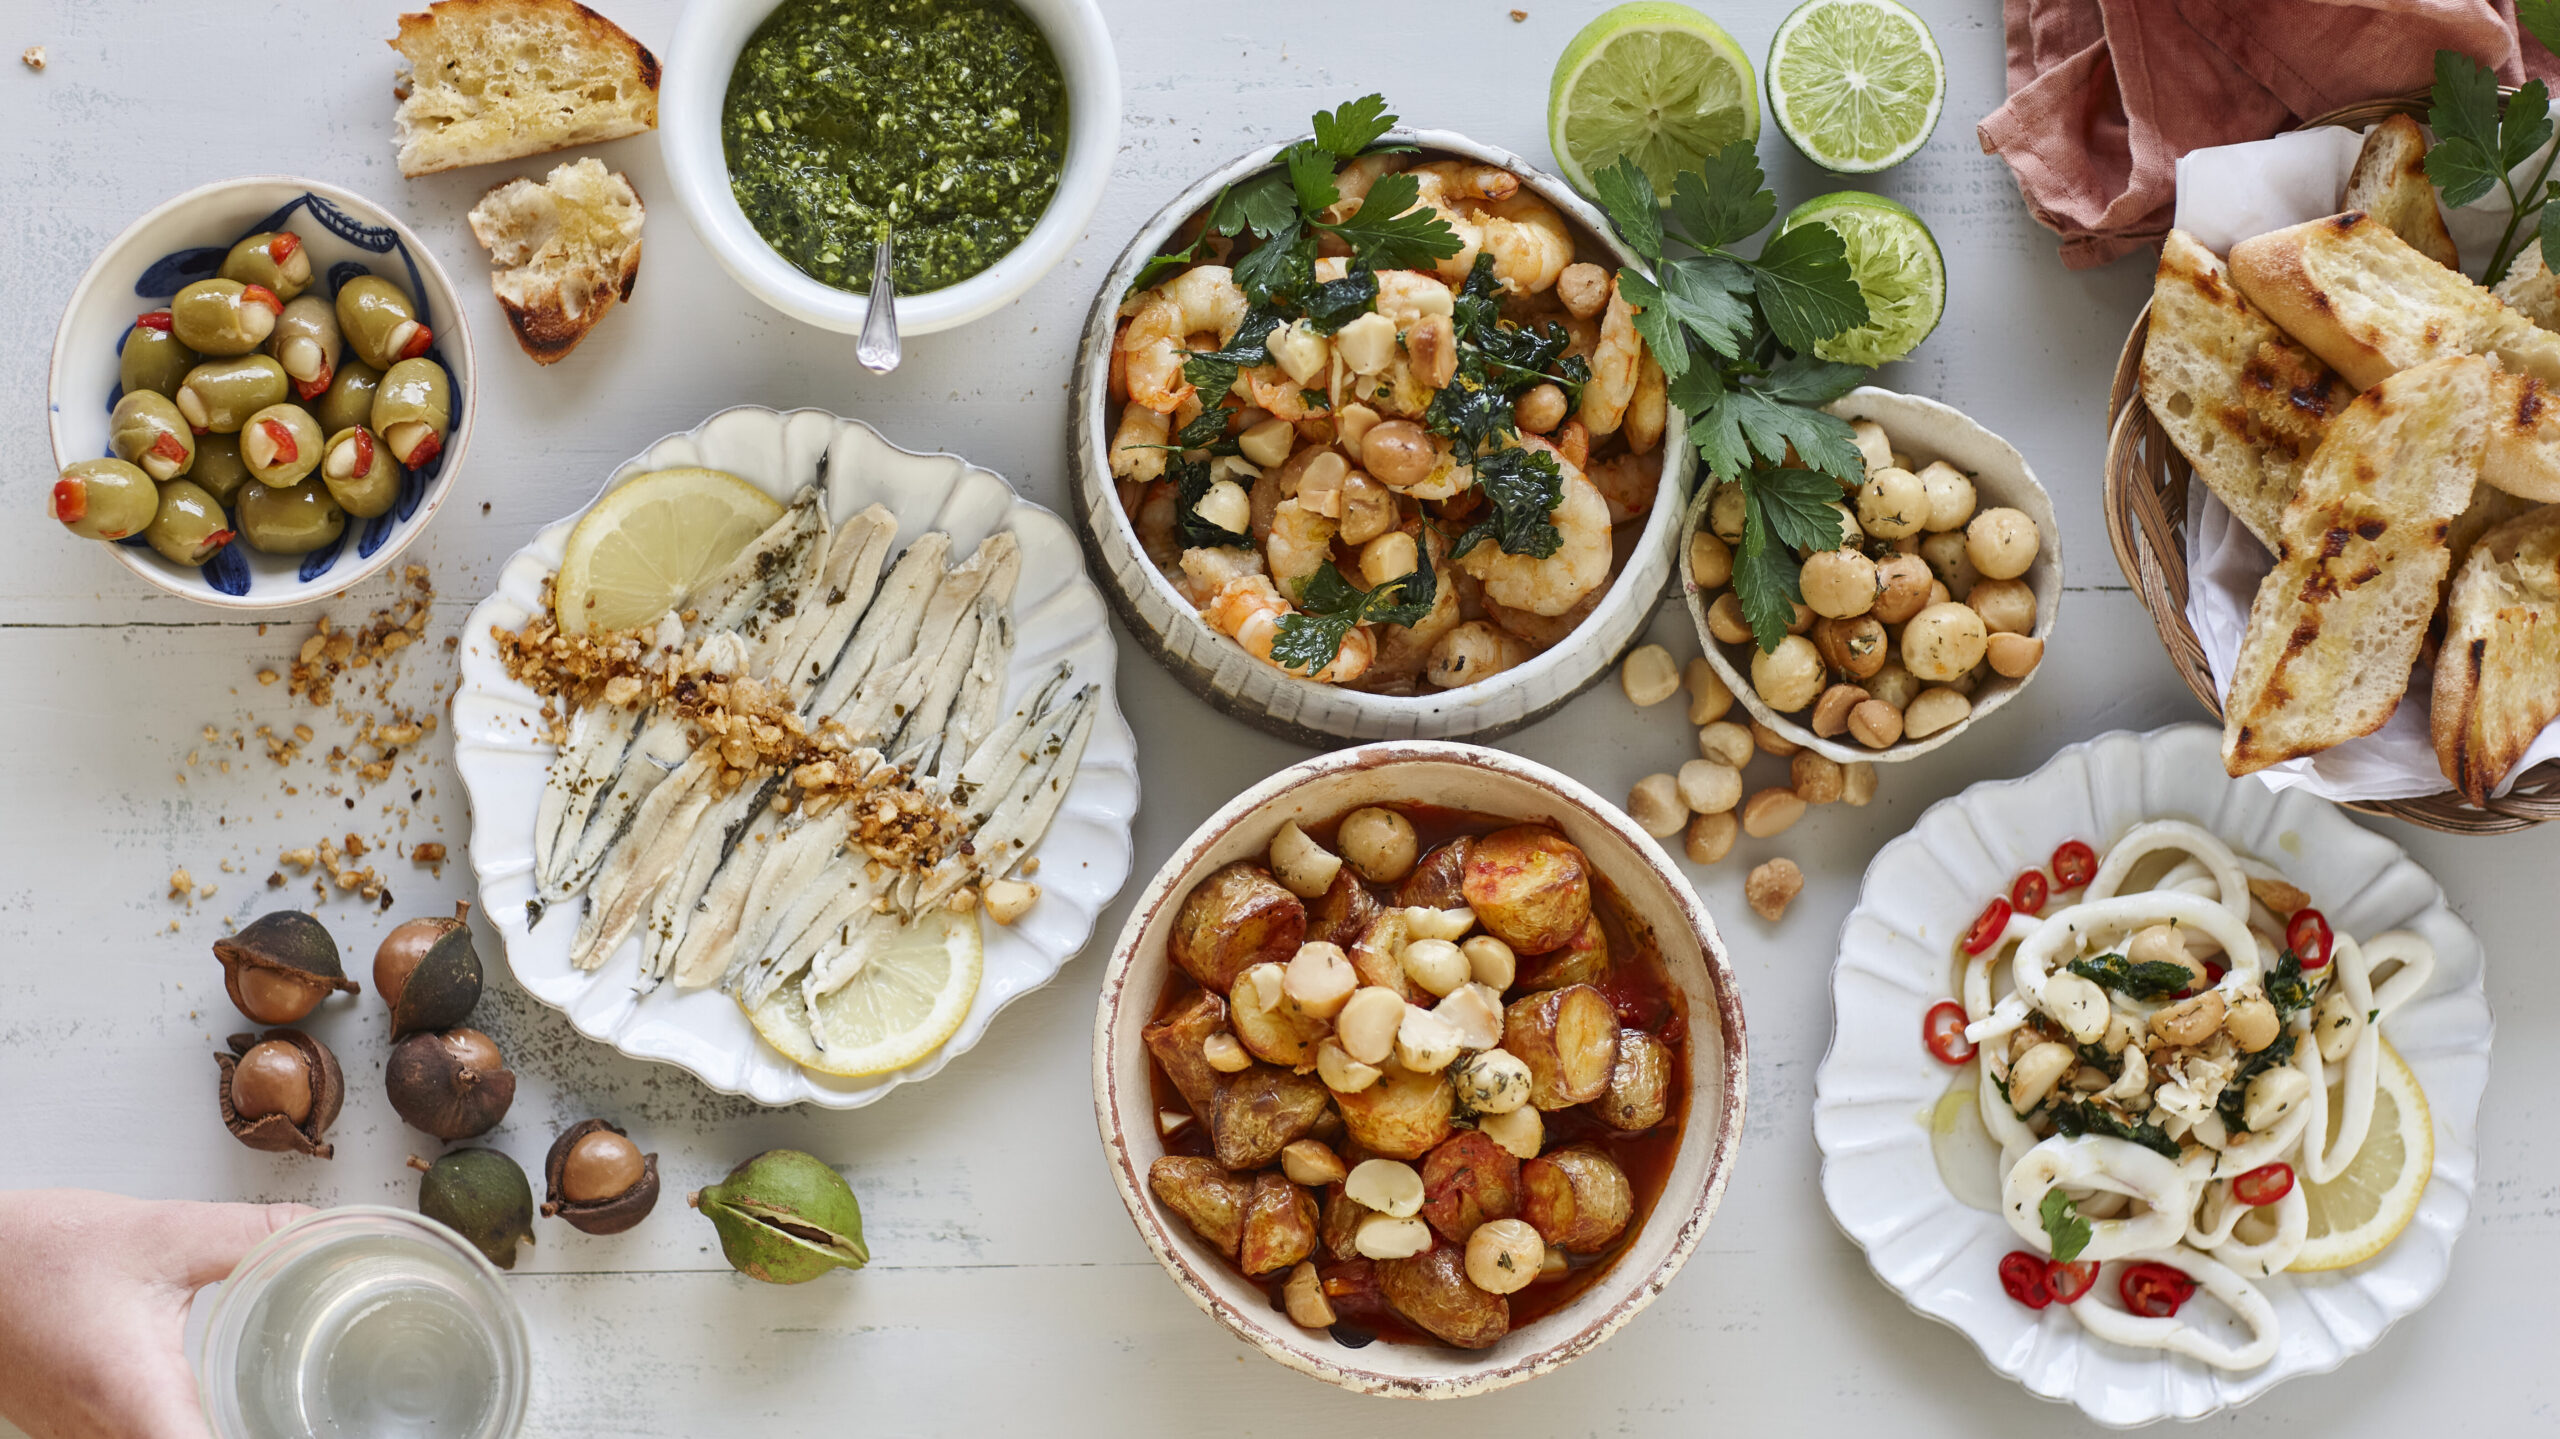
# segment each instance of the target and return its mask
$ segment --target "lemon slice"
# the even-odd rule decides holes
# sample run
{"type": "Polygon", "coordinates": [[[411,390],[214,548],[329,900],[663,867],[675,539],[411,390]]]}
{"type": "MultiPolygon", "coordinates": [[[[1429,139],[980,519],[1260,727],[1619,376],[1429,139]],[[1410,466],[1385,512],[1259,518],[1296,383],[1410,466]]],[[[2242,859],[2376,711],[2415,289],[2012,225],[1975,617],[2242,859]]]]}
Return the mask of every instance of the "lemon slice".
{"type": "Polygon", "coordinates": [[[1838,173],[1871,173],[1891,167],[1911,155],[1927,140],[1939,118],[1947,89],[1943,61],[1925,21],[1895,0],[1807,0],[1782,23],[1772,42],[1767,68],[1770,110],[1781,131],[1809,160],[1838,173]]]}
{"type": "Polygon", "coordinates": [[[787,984],[748,1016],[761,1036],[797,1063],[819,1072],[852,1078],[903,1068],[932,1054],[956,1032],[969,1013],[984,970],[978,914],[934,910],[907,925],[881,919],[856,935],[863,952],[855,977],[819,1001],[814,1011],[804,1003],[800,983],[787,984]]]}
{"type": "MultiPolygon", "coordinates": [[[[2300,1272],[2334,1270],[2368,1260],[2389,1245],[2416,1215],[2433,1165],[2432,1117],[2418,1080],[2387,1042],[2381,1042],[2374,1113],[2368,1137],[2347,1168],[2328,1184],[2304,1184],[2309,1217],[2308,1239],[2289,1269],[2300,1272]]],[[[2334,1139],[2343,1107],[2333,1100],[2329,1110],[2329,1135],[2334,1139]]]]}
{"type": "Polygon", "coordinates": [[[747,481],[720,471],[688,467],[638,475],[604,495],[572,530],[554,590],[555,612],[565,633],[636,628],[654,622],[724,567],[785,512],[783,505],[747,481]]]}
{"type": "Polygon", "coordinates": [[[1592,175],[1626,155],[1648,174],[1660,198],[1668,202],[1677,172],[1697,169],[1704,158],[1735,140],[1756,141],[1761,127],[1753,73],[1748,57],[1726,31],[1697,10],[1665,0],[1640,0],[1605,11],[1583,27],[1563,51],[1552,74],[1548,115],[1551,151],[1568,181],[1586,194],[1593,193],[1592,175]]]}

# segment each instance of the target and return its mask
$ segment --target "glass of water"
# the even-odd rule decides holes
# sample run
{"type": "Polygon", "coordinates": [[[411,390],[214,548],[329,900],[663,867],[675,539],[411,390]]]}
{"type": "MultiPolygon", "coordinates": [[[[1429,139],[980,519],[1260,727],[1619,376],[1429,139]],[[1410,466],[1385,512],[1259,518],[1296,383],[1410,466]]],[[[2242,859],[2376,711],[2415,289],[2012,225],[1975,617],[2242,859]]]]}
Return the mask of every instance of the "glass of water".
{"type": "Polygon", "coordinates": [[[316,1213],[272,1235],[246,1257],[210,1302],[198,1371],[201,1397],[210,1426],[219,1439],[508,1439],[519,1433],[528,1398],[529,1348],[523,1320],[491,1262],[452,1231],[413,1212],[377,1206],[350,1206],[316,1213]]]}

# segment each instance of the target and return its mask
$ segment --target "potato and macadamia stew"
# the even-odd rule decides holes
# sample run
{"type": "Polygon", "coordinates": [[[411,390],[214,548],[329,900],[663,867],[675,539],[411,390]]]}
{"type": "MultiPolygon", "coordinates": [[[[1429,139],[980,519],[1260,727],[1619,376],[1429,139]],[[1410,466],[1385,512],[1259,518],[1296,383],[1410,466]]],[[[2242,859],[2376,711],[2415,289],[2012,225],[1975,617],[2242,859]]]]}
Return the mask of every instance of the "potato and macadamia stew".
{"type": "Polygon", "coordinates": [[[1392,695],[1426,694],[1483,681],[1558,643],[1590,614],[1635,547],[1663,473],[1668,389],[1615,279],[1616,256],[1508,169],[1405,147],[1367,150],[1394,120],[1374,96],[1326,116],[1272,168],[1231,185],[1176,233],[1182,247],[1153,260],[1124,298],[1110,354],[1105,416],[1117,496],[1148,559],[1212,629],[1299,678],[1392,695]]]}
{"type": "Polygon", "coordinates": [[[1576,846],[1553,828],[1422,805],[1361,807],[1320,826],[1283,823],[1260,858],[1231,863],[1202,879],[1182,900],[1168,940],[1175,973],[1144,1032],[1166,1151],[1147,1176],[1156,1197],[1299,1325],[1356,1348],[1378,1338],[1479,1349],[1570,1301],[1607,1268],[1661,1195],[1688,1111],[1687,1008],[1648,933],[1576,846]]]}
{"type": "Polygon", "coordinates": [[[1920,464],[1871,419],[1852,423],[1865,465],[1865,481],[1830,505],[1839,519],[1840,546],[1801,554],[1800,592],[1783,636],[1758,643],[1733,579],[1746,521],[1743,487],[1727,482],[1711,493],[1702,524],[1690,535],[1687,562],[1697,590],[1709,598],[1706,627],[1769,708],[1803,722],[1820,739],[1848,736],[1870,750],[1923,739],[1969,719],[1976,691],[1995,678],[2023,679],[2042,662],[2037,595],[2026,577],[2042,546],[2038,526],[2020,509],[1979,503],[1973,477],[1943,460],[1920,464]]]}

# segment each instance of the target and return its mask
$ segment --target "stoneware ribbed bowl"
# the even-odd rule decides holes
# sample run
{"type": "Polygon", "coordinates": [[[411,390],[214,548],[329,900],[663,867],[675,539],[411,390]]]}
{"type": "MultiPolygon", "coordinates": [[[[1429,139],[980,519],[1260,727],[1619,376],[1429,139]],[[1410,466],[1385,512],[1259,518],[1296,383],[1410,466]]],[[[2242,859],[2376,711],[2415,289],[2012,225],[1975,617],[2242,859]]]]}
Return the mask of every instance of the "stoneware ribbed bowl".
{"type": "MultiPolygon", "coordinates": [[[[1087,317],[1071,385],[1071,439],[1077,492],[1070,513],[1104,593],[1141,648],[1214,707],[1275,734],[1314,746],[1372,739],[1498,737],[1545,716],[1598,679],[1633,642],[1652,614],[1670,575],[1695,454],[1681,439],[1688,422],[1677,409],[1669,412],[1662,449],[1665,470],[1653,509],[1598,606],[1567,638],[1516,668],[1459,689],[1400,696],[1370,694],[1289,676],[1212,629],[1145,555],[1131,521],[1118,502],[1108,464],[1107,382],[1118,307],[1131,282],[1181,225],[1230,184],[1269,167],[1284,144],[1253,149],[1211,172],[1167,205],[1138,232],[1107,275],[1087,317]]],[[[1396,129],[1384,138],[1435,155],[1472,159],[1507,169],[1560,212],[1577,233],[1579,252],[1642,268],[1642,260],[1620,243],[1604,216],[1561,180],[1538,170],[1519,155],[1446,131],[1396,129]]]]}
{"type": "Polygon", "coordinates": [[[1724,945],[1698,896],[1663,850],[1606,800],[1557,770],[1502,752],[1442,741],[1379,742],[1337,751],[1286,768],[1239,795],[1206,821],[1151,880],[1118,938],[1104,979],[1096,1020],[1093,1081],[1097,1119],[1112,1177],[1144,1242],[1190,1300],[1246,1341],[1286,1366],[1354,1392],[1421,1398],[1456,1398],[1500,1389],[1544,1374],[1598,1346],[1662,1292],[1699,1242],[1730,1177],[1746,1105],[1746,1041],[1741,1001],[1724,945]],[[1369,803],[1421,802],[1552,825],[1574,842],[1623,899],[1631,919],[1649,928],[1688,1009],[1688,1110],[1672,1169],[1653,1209],[1605,1273],[1576,1299],[1481,1351],[1381,1342],[1354,1349],[1294,1324],[1147,1189],[1146,1171],[1164,1153],[1142,1033],[1171,975],[1166,943],[1182,900],[1201,879],[1224,864],[1263,854],[1284,821],[1315,822],[1369,803]]]}
{"type": "Polygon", "coordinates": [[[235,539],[201,568],[172,564],[139,537],[107,545],[62,533],[58,542],[97,547],[155,586],[198,603],[234,610],[266,610],[323,600],[386,568],[424,528],[453,489],[472,437],[477,397],[472,342],[454,286],[429,249],[405,224],[377,204],[337,186],[293,176],[250,176],[216,182],[178,196],[145,214],[105,247],[82,278],[66,306],[55,339],[48,389],[48,423],[56,467],[108,454],[108,420],[121,391],[118,355],[137,314],[166,308],[179,288],[214,275],[231,244],[264,230],[291,229],[304,241],[315,271],[310,292],[326,296],[360,272],[378,275],[404,290],[435,337],[426,357],[442,364],[450,379],[452,419],[442,452],[426,466],[405,472],[394,508],[373,520],[350,518],[338,541],[305,555],[270,555],[235,539]]]}
{"type": "MultiPolygon", "coordinates": [[[[1848,420],[1873,420],[1885,428],[1895,451],[1909,454],[1917,467],[1942,459],[1974,477],[1978,509],[2004,505],[2022,511],[2038,527],[2039,550],[2024,578],[2035,594],[2037,613],[2033,637],[2047,642],[2048,659],[2061,599],[2063,578],[2061,538],[2050,497],[2015,446],[1956,409],[1932,399],[1862,385],[1827,408],[1848,420]]],[[[1972,708],[1966,719],[1921,739],[1902,741],[1881,750],[1870,749],[1847,737],[1819,738],[1798,718],[1780,714],[1763,701],[1749,681],[1750,646],[1721,644],[1707,629],[1706,613],[1716,593],[1700,590],[1684,561],[1680,564],[1681,586],[1705,656],[1750,717],[1798,744],[1842,763],[1907,761],[1948,744],[2023,690],[2041,671],[2041,666],[2018,679],[2003,678],[1989,671],[1971,695],[1972,708]]],[[[1701,485],[1678,536],[1684,555],[1688,536],[1705,523],[1712,487],[1701,485]]]]}

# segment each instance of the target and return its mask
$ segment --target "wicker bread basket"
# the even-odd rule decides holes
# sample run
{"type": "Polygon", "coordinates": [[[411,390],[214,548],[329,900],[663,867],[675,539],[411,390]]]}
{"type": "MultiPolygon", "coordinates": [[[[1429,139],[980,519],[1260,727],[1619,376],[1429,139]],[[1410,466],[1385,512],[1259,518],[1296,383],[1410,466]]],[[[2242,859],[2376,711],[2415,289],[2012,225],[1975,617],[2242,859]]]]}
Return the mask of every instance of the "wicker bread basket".
{"type": "MultiPolygon", "coordinates": [[[[2123,573],[2153,620],[2170,660],[2196,697],[2219,718],[2223,711],[2205,655],[2187,617],[2188,581],[2183,533],[2192,469],[2140,399],[2139,377],[2150,315],[2148,304],[2135,321],[2116,368],[2109,395],[2104,504],[2109,536],[2123,573]]],[[[2525,772],[2507,794],[2477,808],[2453,790],[2416,798],[2352,803],[2348,807],[2453,834],[2497,834],[2521,830],[2560,817],[2560,761],[2546,761],[2525,772]]],[[[2428,98],[2422,94],[2366,102],[2307,121],[2306,126],[2340,125],[2360,130],[2395,113],[2424,114],[2428,98]]]]}

